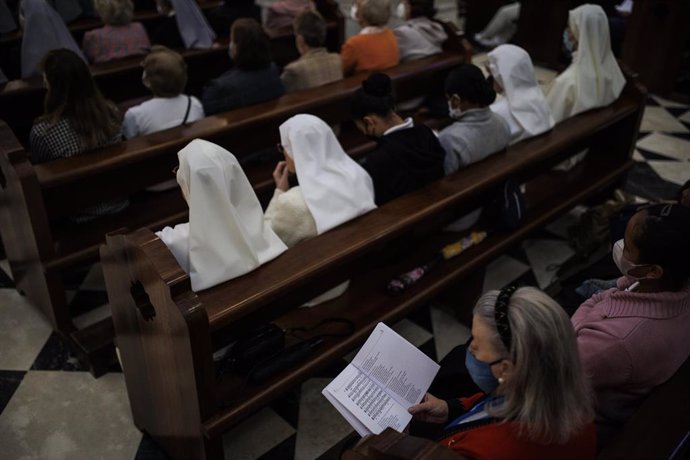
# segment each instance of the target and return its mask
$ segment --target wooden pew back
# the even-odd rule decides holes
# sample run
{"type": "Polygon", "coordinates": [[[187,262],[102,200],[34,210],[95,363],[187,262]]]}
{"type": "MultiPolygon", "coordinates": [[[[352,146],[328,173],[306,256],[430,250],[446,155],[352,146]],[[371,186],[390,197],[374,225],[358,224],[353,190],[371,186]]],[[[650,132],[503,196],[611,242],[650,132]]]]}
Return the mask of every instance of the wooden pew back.
{"type": "Polygon", "coordinates": [[[395,321],[463,278],[582,200],[616,183],[632,163],[631,156],[644,105],[644,90],[630,84],[621,99],[609,107],[583,114],[556,126],[552,132],[523,142],[426,187],[392,201],[378,209],[292,248],[275,260],[242,277],[197,293],[191,291],[189,280],[165,245],[147,229],[109,235],[101,253],[135,423],[158,441],[172,457],[222,458],[221,433],[320,369],[332,364],[363,341],[378,321],[395,321]],[[260,385],[251,387],[241,375],[231,374],[216,378],[212,352],[234,340],[253,325],[272,320],[283,328],[311,325],[329,317],[347,317],[355,323],[356,332],[348,338],[329,338],[314,356],[260,385]],[[398,299],[384,293],[387,280],[421,262],[459,236],[437,233],[458,212],[478,206],[486,192],[509,177],[528,182],[527,217],[521,228],[511,233],[495,233],[479,246],[446,263],[398,299]],[[339,298],[309,310],[294,307],[346,279],[351,279],[350,289],[339,298]],[[588,158],[569,174],[549,174],[554,165],[588,146],[588,158]]]}

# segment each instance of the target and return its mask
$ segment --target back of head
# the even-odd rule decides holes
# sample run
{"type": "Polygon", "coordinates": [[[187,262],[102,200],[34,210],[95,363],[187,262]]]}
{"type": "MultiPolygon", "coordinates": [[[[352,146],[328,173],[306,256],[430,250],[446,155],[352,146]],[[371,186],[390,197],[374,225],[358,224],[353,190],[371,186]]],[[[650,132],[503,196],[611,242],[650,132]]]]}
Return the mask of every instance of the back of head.
{"type": "Polygon", "coordinates": [[[295,19],[294,26],[295,34],[302,36],[306,44],[311,48],[318,48],[323,47],[326,39],[327,28],[324,19],[317,11],[311,10],[305,10],[295,19]]]}
{"type": "Polygon", "coordinates": [[[383,27],[388,23],[391,13],[391,4],[390,0],[362,0],[361,5],[361,16],[368,26],[383,27]]]}
{"type": "Polygon", "coordinates": [[[233,23],[231,33],[231,42],[236,48],[235,64],[241,69],[246,70],[257,70],[269,67],[271,63],[270,43],[266,34],[260,24],[253,19],[247,18],[240,18],[233,23]]]}
{"type": "Polygon", "coordinates": [[[676,204],[660,204],[641,209],[642,219],[633,229],[632,238],[639,251],[639,263],[658,265],[663,268],[663,279],[670,290],[680,290],[690,279],[690,208],[676,204]]]}
{"type": "Polygon", "coordinates": [[[515,90],[522,88],[532,88],[538,86],[533,65],[529,54],[523,49],[517,46],[510,44],[505,44],[497,47],[488,54],[488,66],[492,76],[504,90],[508,91],[515,90]]]}
{"type": "Polygon", "coordinates": [[[381,73],[372,73],[366,80],[362,82],[362,87],[355,92],[351,103],[351,111],[353,118],[360,119],[368,115],[377,115],[381,117],[386,117],[395,112],[395,101],[392,92],[392,82],[388,75],[381,73]]]}
{"type": "Polygon", "coordinates": [[[134,7],[132,0],[94,0],[94,5],[98,14],[105,24],[113,26],[124,26],[132,22],[134,7]]]}
{"type": "Polygon", "coordinates": [[[41,63],[41,69],[45,76],[48,86],[44,104],[45,113],[42,119],[52,124],[63,118],[67,118],[87,149],[95,147],[107,141],[118,133],[120,129],[120,121],[116,109],[103,98],[93,79],[87,66],[81,58],[73,52],[65,49],[49,51],[44,57],[41,63]]]}
{"type": "Polygon", "coordinates": [[[493,408],[491,413],[501,418],[521,423],[530,438],[543,443],[565,443],[592,420],[591,396],[582,371],[574,331],[568,315],[551,297],[536,288],[523,286],[510,295],[508,291],[489,291],[478,300],[473,312],[495,331],[492,340],[494,348],[501,351],[515,366],[511,377],[501,386],[505,401],[503,405],[493,408]],[[509,347],[504,346],[507,340],[509,347]]]}
{"type": "Polygon", "coordinates": [[[574,9],[569,12],[569,26],[578,44],[578,57],[584,53],[592,56],[587,58],[599,61],[612,55],[609,32],[608,19],[604,11],[599,5],[589,4],[584,4],[574,9]]]}
{"type": "Polygon", "coordinates": [[[162,46],[154,46],[149,54],[147,55],[142,64],[145,74],[145,82],[156,97],[175,97],[183,93],[187,82],[187,65],[184,59],[179,53],[162,46]]]}
{"type": "Polygon", "coordinates": [[[455,95],[459,96],[463,100],[468,101],[481,107],[486,107],[495,101],[496,94],[492,84],[485,78],[481,70],[476,66],[472,64],[462,64],[451,72],[446,79],[445,84],[445,89],[446,93],[449,97],[455,95]]]}
{"type": "Polygon", "coordinates": [[[410,18],[425,17],[433,19],[436,13],[436,10],[434,6],[434,0],[408,0],[410,7],[410,18]]]}

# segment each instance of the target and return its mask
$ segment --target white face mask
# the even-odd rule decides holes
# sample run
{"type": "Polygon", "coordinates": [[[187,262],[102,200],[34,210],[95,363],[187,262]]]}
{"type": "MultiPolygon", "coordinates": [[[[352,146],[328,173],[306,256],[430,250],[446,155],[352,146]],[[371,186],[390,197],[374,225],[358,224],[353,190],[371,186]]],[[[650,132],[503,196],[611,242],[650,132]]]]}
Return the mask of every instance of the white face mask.
{"type": "Polygon", "coordinates": [[[358,9],[356,3],[353,3],[350,9],[350,16],[352,20],[357,21],[358,21],[357,15],[358,11],[358,9]]]}
{"type": "Polygon", "coordinates": [[[612,257],[614,262],[624,276],[628,277],[632,280],[639,281],[646,278],[642,277],[637,277],[629,274],[630,270],[635,269],[633,268],[644,266],[644,264],[635,264],[629,261],[623,254],[624,250],[624,239],[619,239],[621,240],[616,241],[612,249],[612,257]]]}
{"type": "Polygon", "coordinates": [[[464,112],[460,109],[453,108],[450,100],[448,100],[448,109],[449,115],[451,118],[456,119],[460,118],[464,112]]]}
{"type": "Polygon", "coordinates": [[[404,20],[408,19],[407,18],[407,10],[405,6],[404,2],[401,1],[397,6],[396,9],[396,15],[399,19],[404,20]]]}

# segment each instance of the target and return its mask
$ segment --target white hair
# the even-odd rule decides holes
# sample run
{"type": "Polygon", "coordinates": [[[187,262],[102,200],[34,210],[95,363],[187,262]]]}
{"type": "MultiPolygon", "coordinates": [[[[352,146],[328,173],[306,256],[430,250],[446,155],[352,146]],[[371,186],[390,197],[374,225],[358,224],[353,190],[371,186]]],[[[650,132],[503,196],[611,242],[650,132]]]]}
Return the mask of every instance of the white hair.
{"type": "Polygon", "coordinates": [[[391,12],[391,4],[390,0],[363,0],[361,4],[361,10],[362,17],[367,24],[371,26],[383,26],[387,24],[390,18],[391,12]]]}
{"type": "Polygon", "coordinates": [[[501,386],[505,399],[504,404],[490,408],[491,414],[507,421],[520,422],[531,439],[545,443],[565,443],[593,419],[593,403],[592,396],[581,367],[574,330],[567,314],[552,298],[538,289],[531,287],[523,287],[516,290],[510,299],[507,311],[512,338],[510,351],[506,349],[496,328],[494,310],[499,291],[489,291],[478,300],[473,312],[489,325],[493,332],[491,344],[514,364],[514,374],[501,386]]]}

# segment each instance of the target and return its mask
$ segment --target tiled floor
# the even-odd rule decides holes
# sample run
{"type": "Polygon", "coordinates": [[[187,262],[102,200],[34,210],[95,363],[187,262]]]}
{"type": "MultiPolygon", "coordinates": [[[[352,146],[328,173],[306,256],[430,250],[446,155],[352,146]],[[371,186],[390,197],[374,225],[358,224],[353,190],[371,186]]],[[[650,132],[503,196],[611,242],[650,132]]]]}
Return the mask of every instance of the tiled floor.
{"type": "MultiPolygon", "coordinates": [[[[67,459],[164,459],[164,455],[151,440],[142,436],[132,423],[122,372],[112,372],[96,380],[84,371],[69,349],[52,332],[44,318],[15,291],[5,262],[0,262],[0,447],[0,457],[7,460],[24,459],[58,460],[67,459]]],[[[307,381],[280,400],[254,415],[225,436],[224,445],[228,459],[315,459],[351,433],[350,427],[321,395],[321,390],[338,371],[337,367],[307,381]]],[[[673,198],[680,184],[690,179],[690,108],[651,97],[635,155],[636,166],[630,174],[626,191],[648,199],[673,198]]],[[[493,289],[515,282],[552,289],[558,267],[574,253],[565,240],[568,228],[584,209],[578,208],[526,241],[518,248],[492,262],[487,268],[484,289],[493,289]]],[[[397,330],[434,359],[440,359],[454,347],[467,339],[470,331],[441,306],[432,305],[396,325],[397,330]]],[[[92,322],[108,313],[106,302],[100,268],[96,266],[91,271],[78,274],[72,279],[71,306],[82,324],[92,322]]]]}

